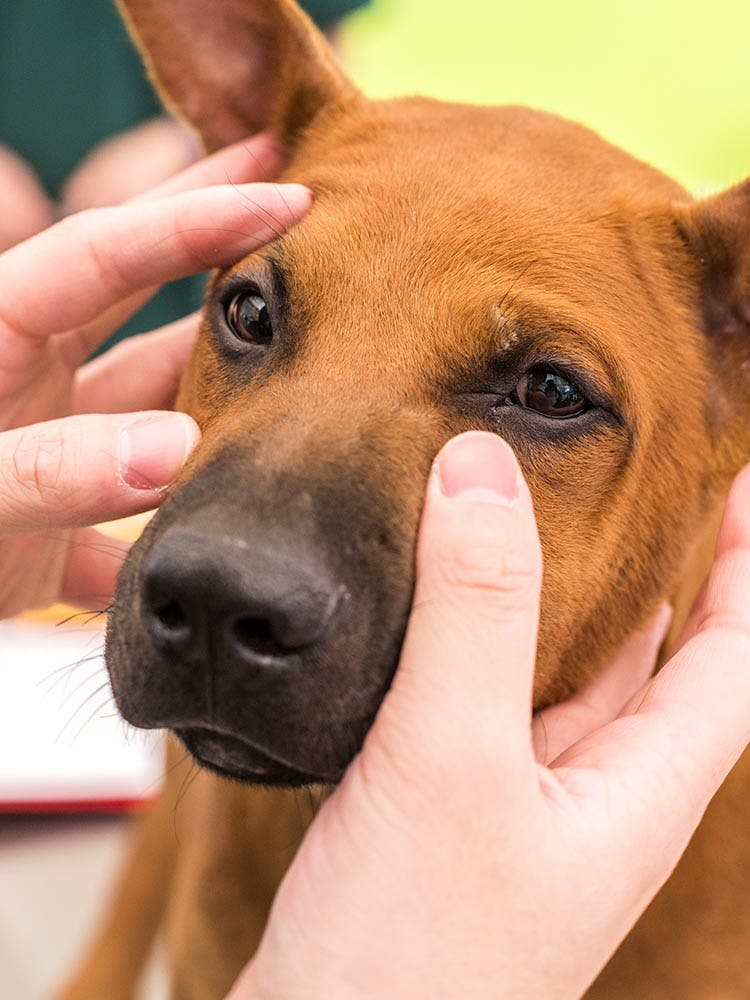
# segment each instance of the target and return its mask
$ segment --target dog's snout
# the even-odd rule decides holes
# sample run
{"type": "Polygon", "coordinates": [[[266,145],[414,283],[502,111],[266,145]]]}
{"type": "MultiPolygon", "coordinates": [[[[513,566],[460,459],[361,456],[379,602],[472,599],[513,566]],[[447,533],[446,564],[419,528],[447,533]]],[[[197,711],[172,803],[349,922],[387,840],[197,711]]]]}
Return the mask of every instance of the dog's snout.
{"type": "Polygon", "coordinates": [[[278,546],[258,545],[239,537],[181,529],[168,532],[156,542],[143,564],[141,596],[141,611],[144,625],[155,647],[168,659],[199,664],[215,659],[223,664],[235,662],[264,667],[284,665],[292,656],[324,641],[333,621],[338,601],[338,589],[322,569],[308,557],[295,556],[278,546]]]}

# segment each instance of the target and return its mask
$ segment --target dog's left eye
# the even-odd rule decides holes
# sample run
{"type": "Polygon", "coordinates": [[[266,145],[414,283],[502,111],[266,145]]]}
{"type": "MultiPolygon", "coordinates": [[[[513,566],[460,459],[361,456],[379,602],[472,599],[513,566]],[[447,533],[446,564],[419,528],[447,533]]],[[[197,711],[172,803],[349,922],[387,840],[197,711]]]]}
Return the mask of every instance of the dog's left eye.
{"type": "Polygon", "coordinates": [[[235,296],[228,305],[226,312],[227,323],[238,338],[251,344],[267,345],[271,343],[273,335],[272,325],[267,304],[261,295],[256,292],[245,291],[235,296]]]}
{"type": "Polygon", "coordinates": [[[508,398],[509,403],[522,406],[554,419],[561,419],[576,416],[588,409],[588,401],[576,384],[553,370],[538,366],[525,373],[508,398]]]}

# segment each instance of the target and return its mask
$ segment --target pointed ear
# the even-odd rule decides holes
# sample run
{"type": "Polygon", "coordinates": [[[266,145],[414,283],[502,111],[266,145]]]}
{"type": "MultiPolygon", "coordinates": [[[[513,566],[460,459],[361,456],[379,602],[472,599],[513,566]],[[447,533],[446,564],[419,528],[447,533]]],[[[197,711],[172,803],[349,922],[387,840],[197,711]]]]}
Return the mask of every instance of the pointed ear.
{"type": "Polygon", "coordinates": [[[721,488],[750,458],[750,277],[750,179],[716,195],[676,206],[678,232],[689,253],[693,273],[691,281],[696,282],[702,314],[699,318],[704,331],[712,371],[707,385],[706,412],[713,443],[710,486],[706,489],[721,488]]]}
{"type": "Polygon", "coordinates": [[[358,92],[341,71],[324,36],[293,0],[116,0],[143,57],[150,77],[168,108],[198,132],[208,152],[260,131],[273,129],[287,148],[323,107],[355,98],[358,92]]]}
{"type": "Polygon", "coordinates": [[[743,333],[750,335],[750,178],[723,192],[678,208],[678,224],[680,232],[697,262],[701,283],[705,330],[708,334],[743,333]]]}

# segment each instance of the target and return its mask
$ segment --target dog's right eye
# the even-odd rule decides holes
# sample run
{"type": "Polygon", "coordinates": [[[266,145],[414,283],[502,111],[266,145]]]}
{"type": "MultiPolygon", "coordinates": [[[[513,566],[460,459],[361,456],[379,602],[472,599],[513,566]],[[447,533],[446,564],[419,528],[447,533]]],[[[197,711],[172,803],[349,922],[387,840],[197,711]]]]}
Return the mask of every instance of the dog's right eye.
{"type": "Polygon", "coordinates": [[[246,291],[238,294],[232,299],[226,310],[227,323],[235,335],[240,339],[248,343],[266,346],[272,342],[273,332],[268,306],[262,296],[254,291],[246,291]]]}

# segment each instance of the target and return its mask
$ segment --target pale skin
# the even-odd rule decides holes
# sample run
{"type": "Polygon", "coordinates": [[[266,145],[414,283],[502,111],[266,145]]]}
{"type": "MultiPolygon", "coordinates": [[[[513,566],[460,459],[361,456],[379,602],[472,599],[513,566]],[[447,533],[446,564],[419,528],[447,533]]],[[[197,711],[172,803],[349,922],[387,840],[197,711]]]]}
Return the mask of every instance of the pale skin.
{"type": "Polygon", "coordinates": [[[105,140],[92,149],[63,184],[59,202],[54,202],[43,188],[32,167],[10,148],[0,143],[0,252],[49,227],[57,219],[86,209],[119,204],[151,188],[182,170],[198,158],[199,152],[196,142],[183,127],[171,119],[156,117],[105,140]]]}
{"type": "MultiPolygon", "coordinates": [[[[572,998],[580,996],[672,870],[711,797],[750,739],[750,613],[745,596],[750,570],[750,469],[738,476],[728,503],[712,575],[670,660],[655,679],[649,679],[669,616],[663,608],[584,692],[533,719],[531,698],[542,562],[530,497],[512,452],[497,436],[472,432],[445,445],[430,476],[419,538],[415,598],[399,669],[364,746],[316,818],[279,892],[261,948],[231,994],[231,1000],[343,998],[572,998]]],[[[305,215],[311,195],[301,187],[252,184],[256,213],[226,180],[241,187],[275,166],[275,152],[266,138],[228,148],[134,202],[72,217],[0,256],[0,617],[64,596],[94,606],[108,599],[123,550],[102,549],[90,524],[156,507],[199,435],[187,416],[168,412],[197,325],[194,316],[119,348],[93,363],[83,360],[160,282],[235,259],[273,236],[267,212],[286,227],[305,215]]]]}

